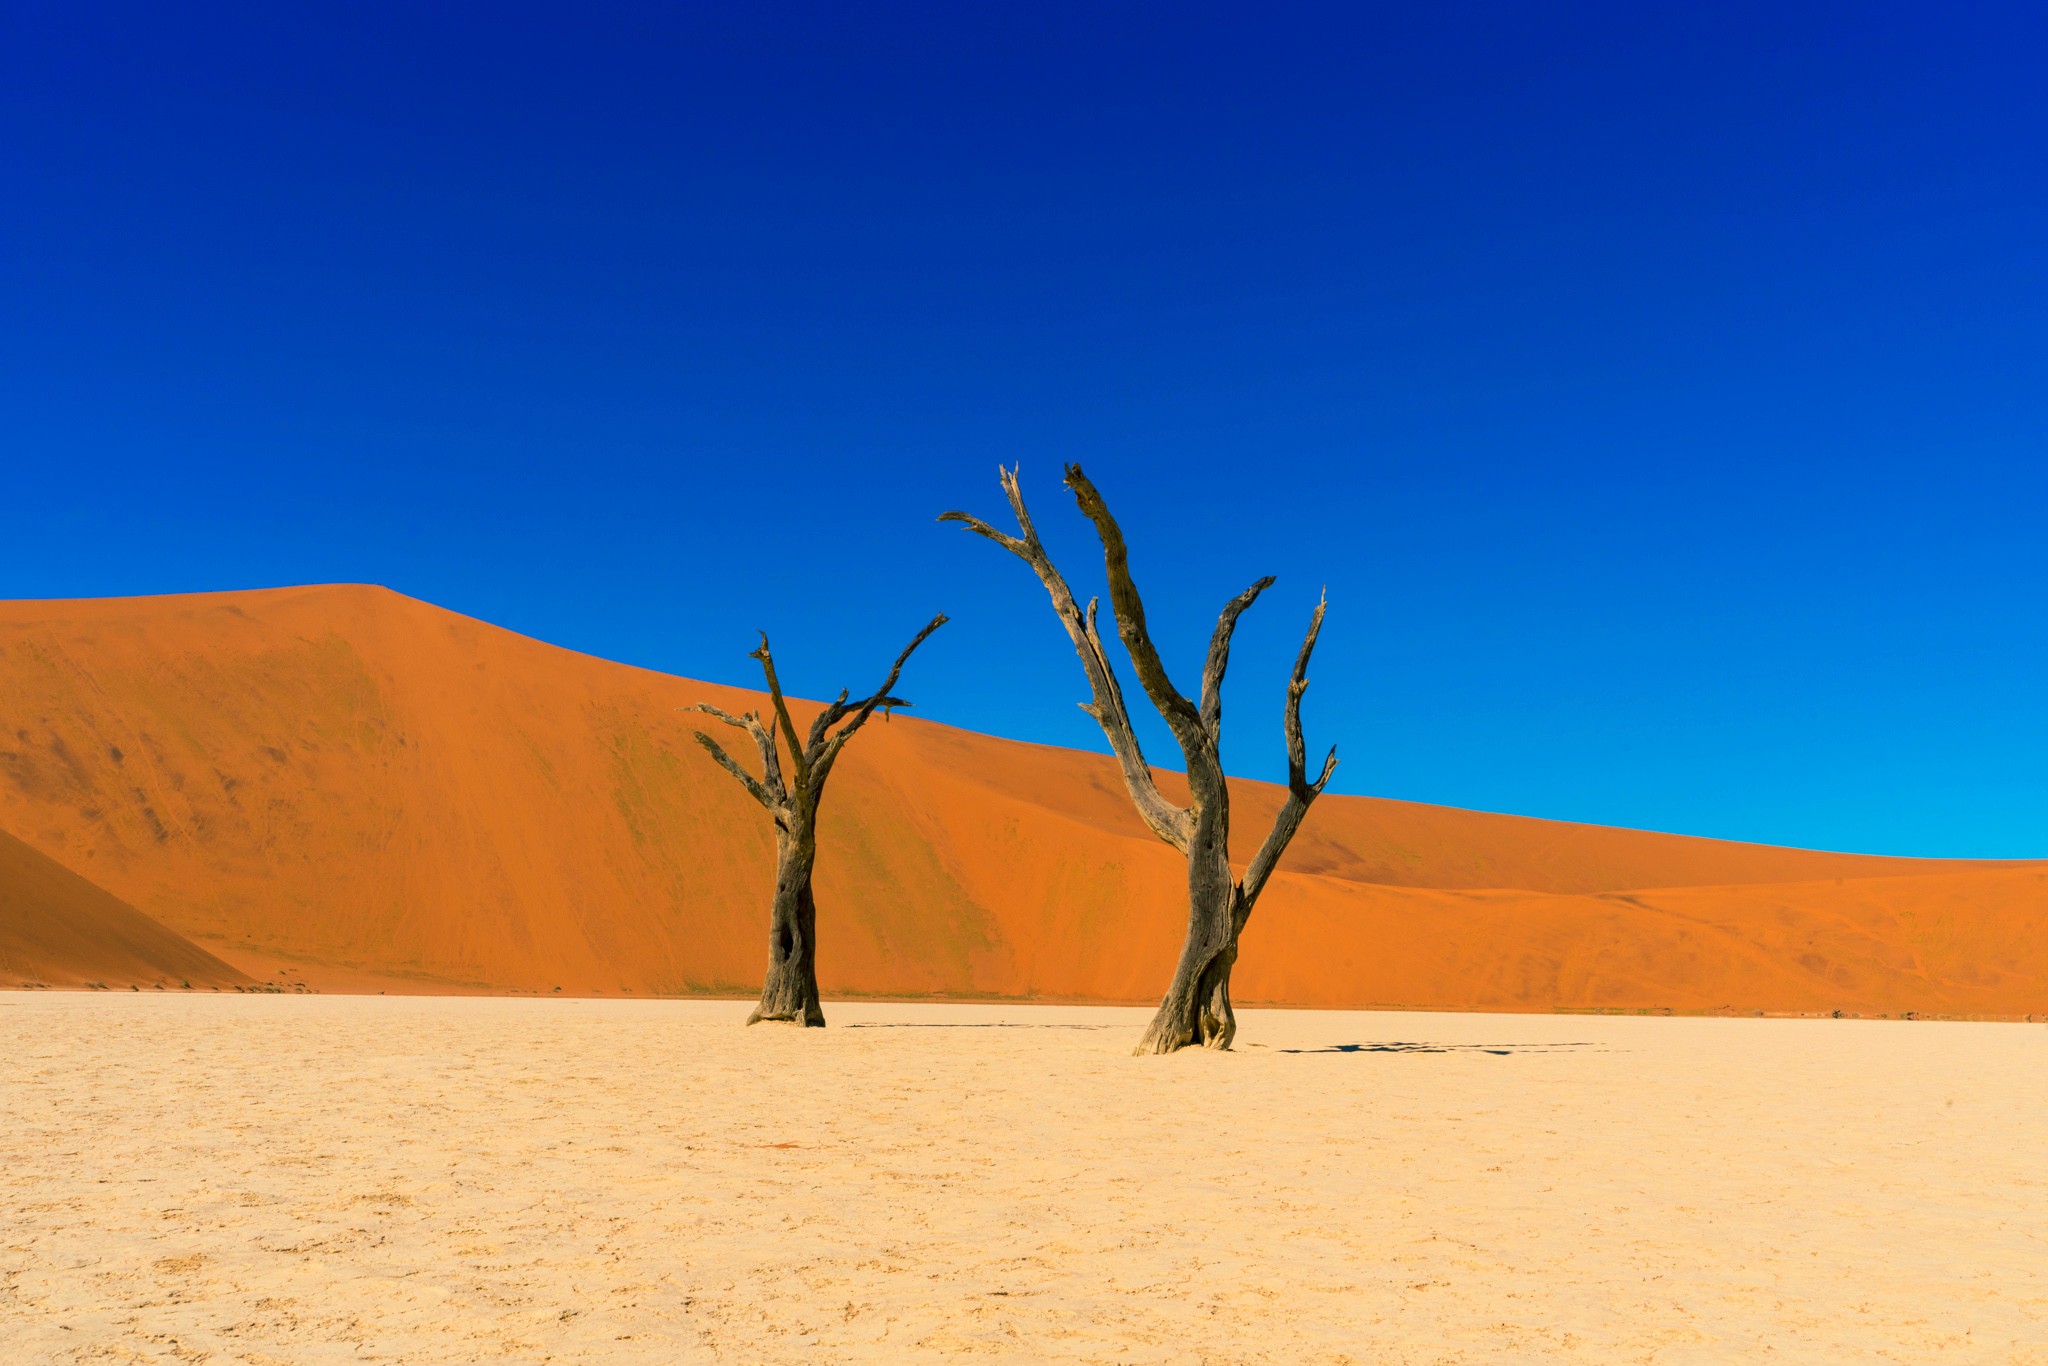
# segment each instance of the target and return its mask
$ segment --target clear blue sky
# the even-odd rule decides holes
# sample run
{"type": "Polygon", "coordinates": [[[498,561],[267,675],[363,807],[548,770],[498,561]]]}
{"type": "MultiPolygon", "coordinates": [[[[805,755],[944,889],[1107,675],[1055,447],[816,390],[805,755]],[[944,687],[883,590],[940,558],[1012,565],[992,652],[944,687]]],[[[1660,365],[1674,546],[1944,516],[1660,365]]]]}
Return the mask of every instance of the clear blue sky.
{"type": "Polygon", "coordinates": [[[902,685],[926,716],[1015,737],[1097,748],[1077,664],[1024,567],[933,515],[950,506],[997,514],[996,463],[1021,460],[1042,527],[1077,582],[1101,573],[1057,470],[1080,459],[1124,519],[1170,660],[1191,674],[1219,604],[1261,572],[1281,577],[1241,632],[1225,745],[1234,772],[1278,775],[1280,686],[1319,584],[1333,601],[1307,709],[1311,744],[1342,742],[1338,791],[1853,851],[2048,856],[2048,11],[2037,5],[553,5],[86,5],[0,4],[0,597],[92,596],[369,580],[571,647],[696,677],[748,683],[753,627],[769,626],[794,686],[816,695],[869,681],[931,611],[953,614],[902,685]]]}

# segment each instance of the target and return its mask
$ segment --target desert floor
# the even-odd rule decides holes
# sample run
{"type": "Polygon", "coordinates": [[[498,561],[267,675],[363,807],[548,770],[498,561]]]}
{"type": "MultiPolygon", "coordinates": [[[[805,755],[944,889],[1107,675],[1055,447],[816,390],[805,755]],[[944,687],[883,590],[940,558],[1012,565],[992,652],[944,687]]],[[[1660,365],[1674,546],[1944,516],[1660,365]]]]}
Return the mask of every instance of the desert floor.
{"type": "Polygon", "coordinates": [[[0,1353],[5,1362],[904,1361],[967,1353],[1014,1360],[1134,1362],[2048,1361],[2048,1027],[1991,1024],[1246,1011],[1237,1053],[1131,1058],[1143,1010],[828,1003],[832,1029],[741,1028],[742,1003],[204,995],[19,993],[0,996],[0,1353]]]}

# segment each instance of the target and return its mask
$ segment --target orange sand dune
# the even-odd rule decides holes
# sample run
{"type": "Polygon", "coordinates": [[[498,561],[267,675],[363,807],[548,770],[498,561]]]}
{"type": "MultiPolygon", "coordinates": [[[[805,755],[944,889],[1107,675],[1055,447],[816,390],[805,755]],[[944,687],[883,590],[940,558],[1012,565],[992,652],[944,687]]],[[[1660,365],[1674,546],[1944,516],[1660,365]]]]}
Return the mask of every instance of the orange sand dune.
{"type": "Polygon", "coordinates": [[[2023,865],[1890,878],[1667,889],[1571,896],[1525,892],[1368,888],[1327,879],[1293,878],[1290,924],[1249,926],[1237,984],[1245,999],[1292,1001],[1346,986],[1355,999],[1407,1005],[1415,983],[1434,983],[1445,1004],[1500,1009],[1554,1008],[1964,1015],[2048,1014],[2048,869],[2023,865]],[[1275,952],[1267,946],[1284,935],[1289,945],[1320,942],[1322,953],[1275,952]]]}
{"type": "Polygon", "coordinates": [[[198,988],[245,984],[249,977],[15,838],[0,832],[0,983],[10,985],[198,988]]]}
{"type": "MultiPolygon", "coordinates": [[[[313,986],[597,993],[748,992],[759,981],[773,846],[765,816],[690,742],[689,701],[750,708],[758,696],[578,655],[377,588],[337,586],[147,599],[0,604],[0,825],[265,979],[296,967],[313,986]]],[[[2022,1013],[2048,1010],[2048,888],[2043,866],[1885,859],[1781,849],[1331,795],[1319,803],[1248,933],[1240,996],[1290,1004],[2022,1013]]],[[[848,751],[827,800],[820,871],[821,977],[828,993],[1143,1000],[1161,991],[1181,934],[1181,867],[1137,822],[1105,757],[996,739],[900,716],[871,725],[848,751]]],[[[1247,854],[1278,790],[1245,782],[1236,796],[1247,854]]]]}

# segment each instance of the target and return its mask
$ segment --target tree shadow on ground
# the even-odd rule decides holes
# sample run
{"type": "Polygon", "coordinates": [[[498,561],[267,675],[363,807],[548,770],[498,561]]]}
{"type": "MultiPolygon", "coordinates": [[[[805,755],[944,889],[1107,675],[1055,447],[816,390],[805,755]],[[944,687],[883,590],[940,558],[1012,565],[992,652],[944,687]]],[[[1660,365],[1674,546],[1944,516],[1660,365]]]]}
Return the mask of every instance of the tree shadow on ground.
{"type": "Polygon", "coordinates": [[[1324,1047],[1279,1049],[1273,1051],[1291,1054],[1426,1053],[1480,1052],[1500,1056],[1527,1053],[1557,1052],[1587,1049],[1606,1051],[1603,1046],[1592,1042],[1496,1044],[1437,1043],[1425,1042],[1398,1041],[1394,1042],[1341,1044],[1324,1047]]]}
{"type": "Polygon", "coordinates": [[[876,1028],[901,1029],[1000,1029],[1004,1028],[1035,1029],[1100,1030],[1127,1027],[1113,1024],[1002,1022],[854,1022],[842,1027],[849,1029],[876,1028]]]}

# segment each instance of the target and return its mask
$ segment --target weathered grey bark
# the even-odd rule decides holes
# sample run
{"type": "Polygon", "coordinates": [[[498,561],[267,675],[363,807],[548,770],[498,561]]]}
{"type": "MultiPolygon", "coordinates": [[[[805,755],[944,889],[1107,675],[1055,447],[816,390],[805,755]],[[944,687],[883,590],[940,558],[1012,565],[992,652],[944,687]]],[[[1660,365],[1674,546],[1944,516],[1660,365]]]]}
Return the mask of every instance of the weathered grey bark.
{"type": "Polygon", "coordinates": [[[1275,580],[1263,577],[1224,607],[1210,641],[1198,701],[1190,701],[1175,688],[1147,631],[1143,604],[1131,574],[1123,535],[1103,500],[1078,465],[1069,464],[1064,479],[1103,543],[1113,616],[1138,679],[1183,751],[1191,799],[1186,807],[1175,806],[1160,793],[1141,749],[1097,624],[1097,601],[1081,609],[1035,533],[1013,469],[1000,471],[1001,482],[1022,534],[1015,537],[963,512],[946,512],[939,520],[960,522],[1020,557],[1036,572],[1080,657],[1093,697],[1081,706],[1100,724],[1119,762],[1127,789],[1147,827],[1188,860],[1189,928],[1172,982],[1136,1053],[1167,1053],[1192,1044],[1227,1050],[1236,1032],[1229,987],[1241,933],[1276,864],[1336,766],[1334,746],[1314,781],[1309,781],[1299,715],[1308,666],[1327,604],[1319,601],[1292,672],[1283,720],[1289,760],[1289,797],[1241,880],[1229,861],[1229,793],[1220,758],[1221,688],[1236,620],[1275,580]]]}
{"type": "Polygon", "coordinates": [[[826,781],[844,745],[877,709],[911,705],[889,694],[909,656],[948,619],[942,614],[934,618],[899,654],[882,685],[869,697],[850,703],[845,691],[819,712],[801,741],[782,692],[765,631],[759,648],[749,656],[761,662],[774,713],[766,723],[756,711],[737,716],[705,703],[691,707],[750,734],[762,762],[762,777],[756,778],[709,735],[699,730],[694,738],[774,817],[778,865],[770,919],[770,957],[760,1001],[746,1023],[788,1021],[819,1028],[825,1024],[816,976],[816,907],[811,883],[817,855],[817,820],[826,781]],[[785,776],[777,730],[789,753],[789,773],[785,776]]]}

